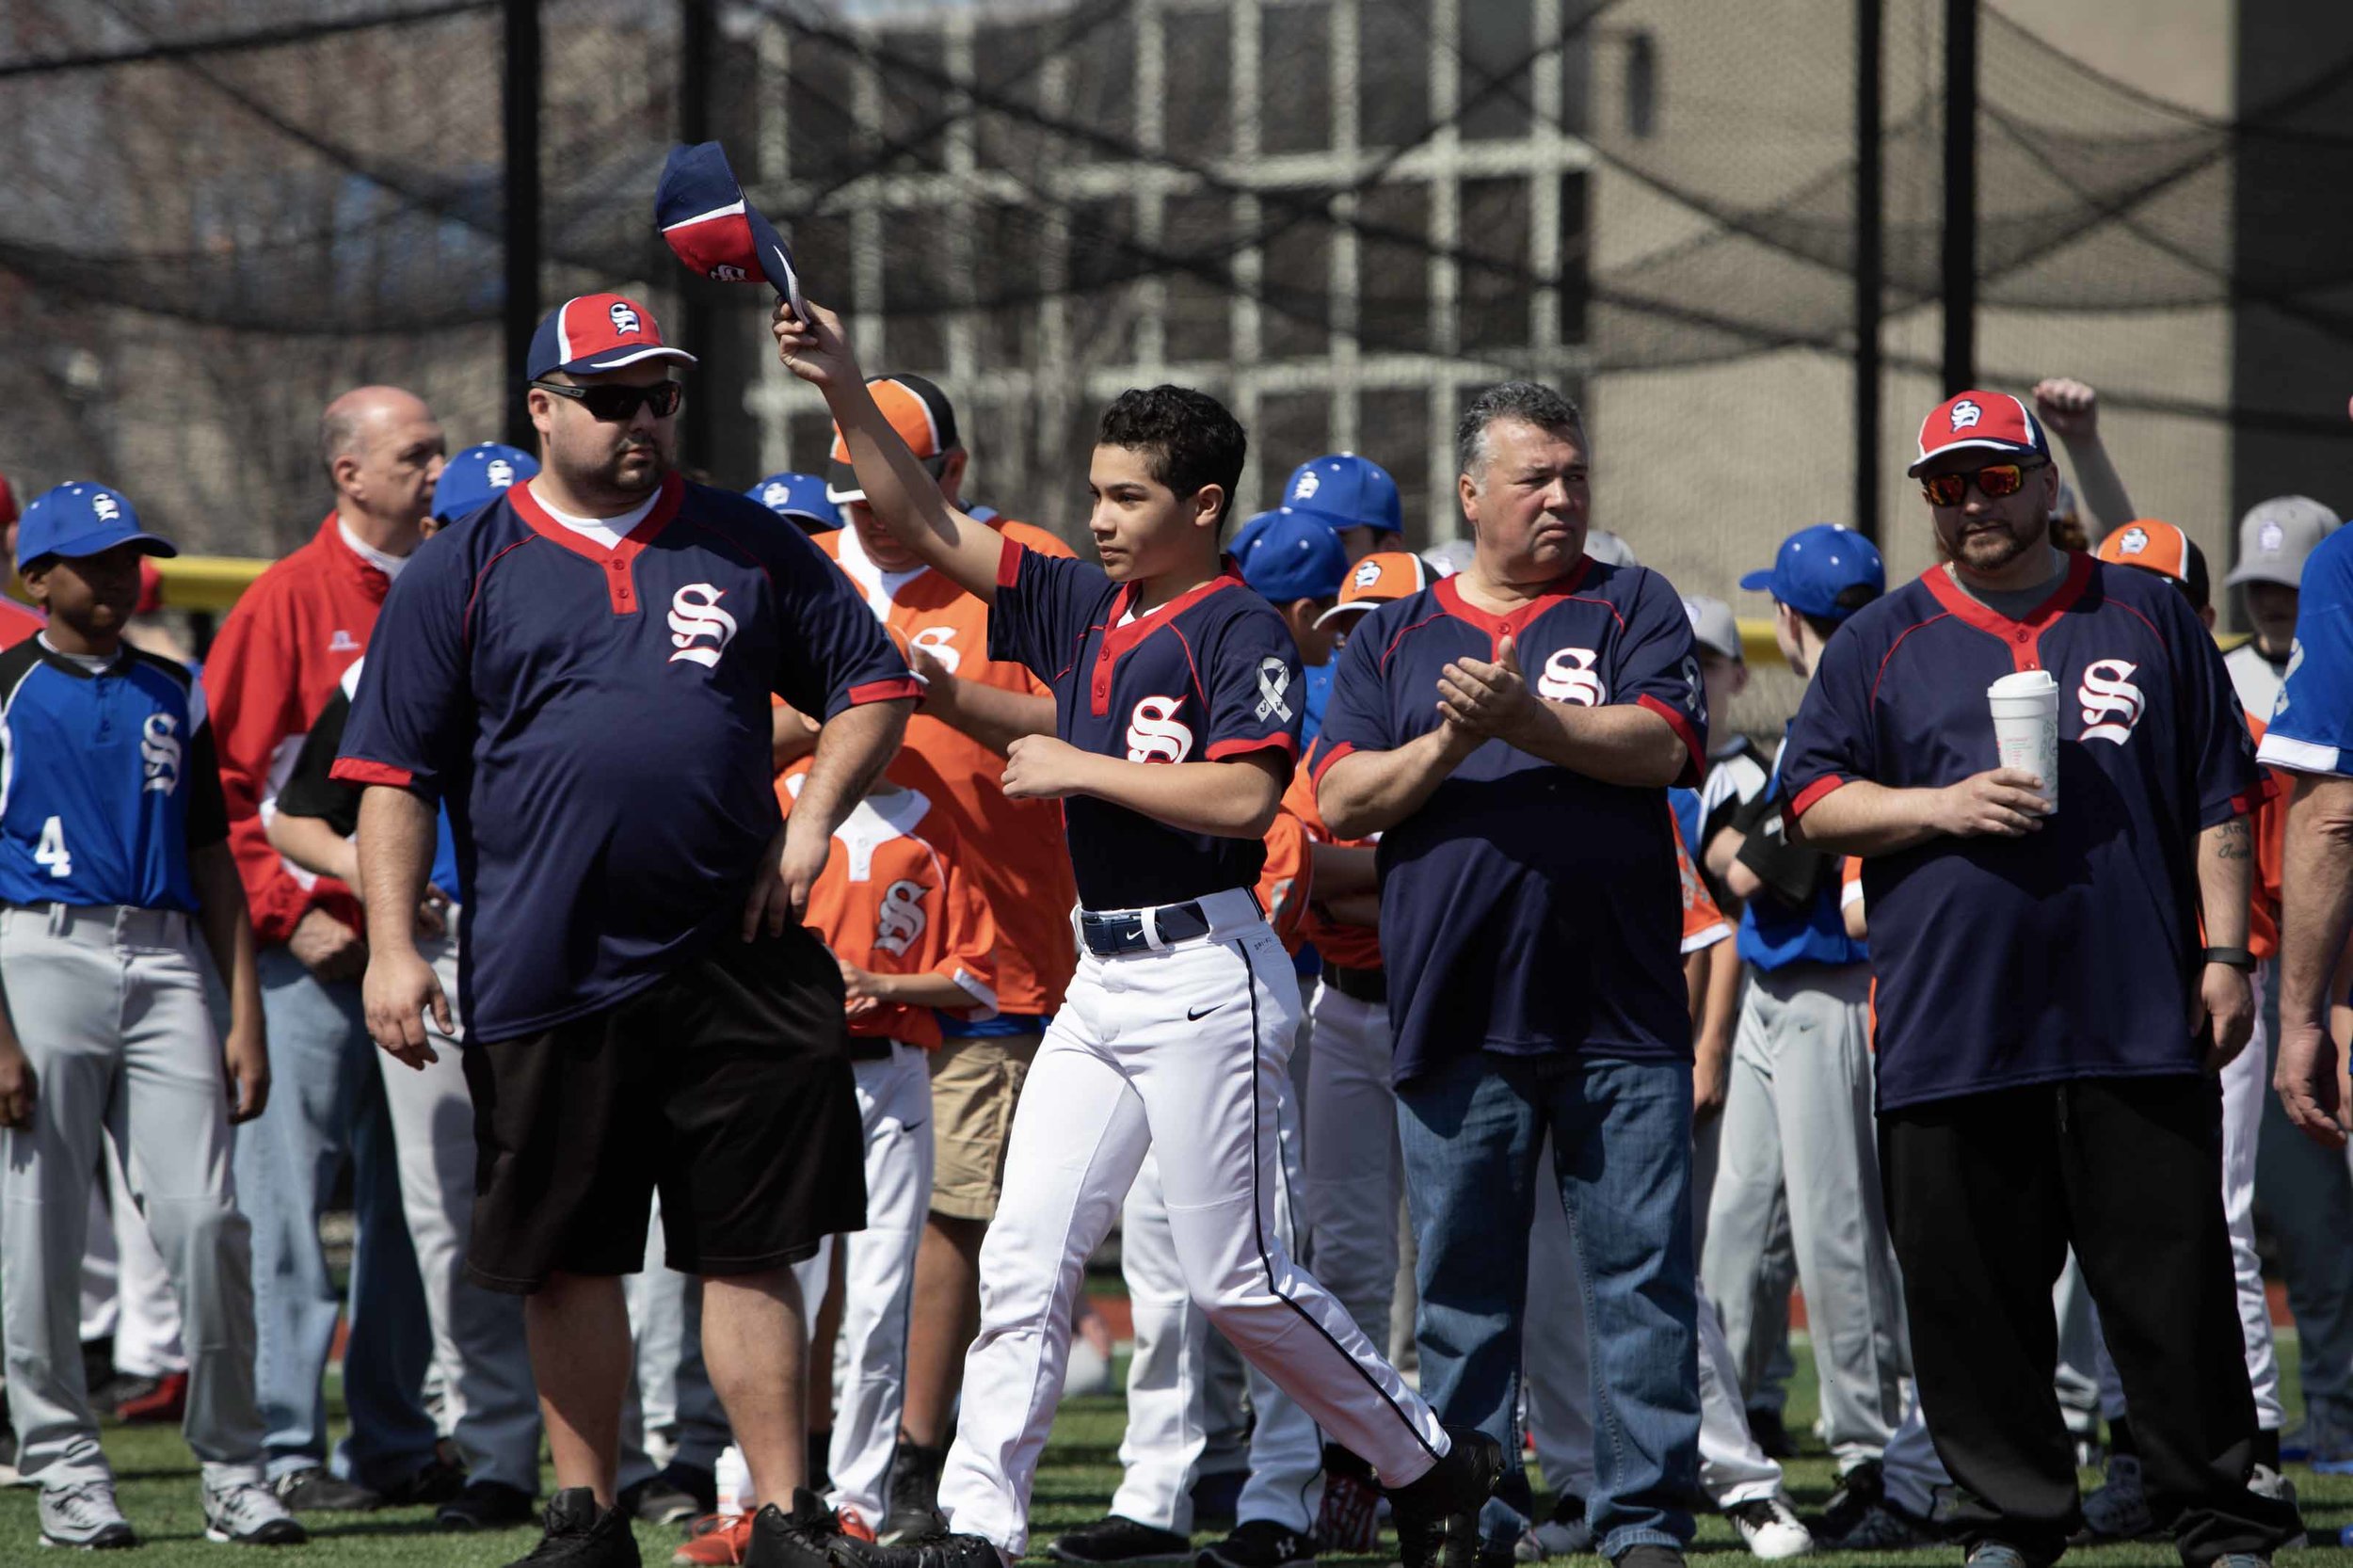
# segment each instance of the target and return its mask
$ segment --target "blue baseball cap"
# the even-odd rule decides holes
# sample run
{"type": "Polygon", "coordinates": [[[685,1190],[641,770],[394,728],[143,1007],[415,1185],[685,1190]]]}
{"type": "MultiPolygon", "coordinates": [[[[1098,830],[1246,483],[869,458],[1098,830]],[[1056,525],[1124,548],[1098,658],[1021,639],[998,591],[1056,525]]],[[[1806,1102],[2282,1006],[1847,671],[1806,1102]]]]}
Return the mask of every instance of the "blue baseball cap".
{"type": "Polygon", "coordinates": [[[514,446],[494,442],[481,442],[464,449],[448,458],[433,492],[431,515],[444,524],[470,514],[499,497],[504,491],[536,475],[540,468],[535,457],[514,446]]]}
{"type": "Polygon", "coordinates": [[[793,472],[783,472],[771,475],[749,488],[744,494],[779,516],[793,520],[808,532],[840,530],[844,524],[840,508],[827,495],[827,481],[824,476],[793,472]]]}
{"type": "Polygon", "coordinates": [[[1885,590],[1884,564],[1876,547],[1861,534],[1844,525],[1820,523],[1797,531],[1781,543],[1773,568],[1750,572],[1739,580],[1744,590],[1769,592],[1775,600],[1809,616],[1843,622],[1860,604],[1840,605],[1838,596],[1854,587],[1867,585],[1875,598],[1885,590]]]}
{"type": "Polygon", "coordinates": [[[1335,529],[1361,526],[1401,533],[1401,504],[1396,481],[1381,465],[1351,452],[1316,457],[1295,468],[1284,490],[1283,506],[1293,512],[1311,515],[1335,529]]]}
{"type": "Polygon", "coordinates": [[[1321,520],[1286,509],[1253,519],[1237,536],[1233,551],[1247,586],[1278,605],[1302,599],[1336,599],[1348,574],[1347,553],[1333,528],[1321,520]]]}
{"type": "Polygon", "coordinates": [[[26,563],[49,555],[76,558],[94,555],[122,544],[136,542],[147,554],[168,557],[177,556],[177,547],[159,536],[143,531],[130,501],[111,488],[92,482],[69,482],[38,495],[25,509],[20,521],[16,563],[20,570],[26,563]]]}

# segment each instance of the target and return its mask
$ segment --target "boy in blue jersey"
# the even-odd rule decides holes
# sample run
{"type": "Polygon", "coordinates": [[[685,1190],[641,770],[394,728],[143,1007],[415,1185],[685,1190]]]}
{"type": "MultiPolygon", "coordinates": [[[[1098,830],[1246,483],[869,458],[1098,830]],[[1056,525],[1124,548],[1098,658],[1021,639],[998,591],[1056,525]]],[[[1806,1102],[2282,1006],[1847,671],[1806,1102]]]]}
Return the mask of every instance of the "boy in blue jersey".
{"type": "MultiPolygon", "coordinates": [[[[1778,1342],[1778,1323],[1759,1324],[1758,1307],[1778,1215],[1785,1203],[1816,1346],[1825,1438],[1853,1497],[1879,1495],[1871,1478],[1901,1416],[1908,1366],[1899,1280],[1883,1214],[1873,1124],[1867,951],[1844,933],[1837,858],[1785,839],[1780,796],[1769,788],[1740,819],[1744,840],[1725,872],[1728,889],[1742,902],[1737,952],[1753,972],[1737,1026],[1702,1272],[1738,1366],[1759,1368],[1778,1342]]],[[[1772,595],[1776,641],[1793,672],[1809,680],[1828,640],[1856,611],[1884,592],[1884,569],[1878,550],[1857,531],[1825,522],[1796,531],[1781,543],[1773,568],[1744,576],[1741,587],[1772,595]]],[[[1852,1522],[1836,1505],[1826,1518],[1833,1539],[1852,1522]]]]}
{"type": "MultiPolygon", "coordinates": [[[[1516,381],[1481,392],[1457,426],[1458,494],[1476,549],[1464,571],[1365,616],[1342,649],[1317,779],[1319,805],[1336,836],[1380,835],[1381,942],[1395,1048],[1400,1135],[1417,1242],[1421,1384],[1446,1417],[1513,1434],[1539,1151],[1549,1135],[1590,1312],[1597,1481],[1588,1511],[1604,1553],[1624,1568],[1679,1565],[1698,1475],[1697,1295],[1691,1236],[1691,1031],[1680,953],[1681,886],[1666,788],[1698,780],[1707,717],[1690,628],[1679,597],[1658,574],[1588,554],[1589,447],[1577,408],[1550,388],[1516,381]]],[[[1533,1504],[1518,1473],[1513,1500],[1497,1497],[1481,1528],[1489,1549],[1511,1550],[1533,1504]]]]}
{"type": "Polygon", "coordinates": [[[1299,1005],[1293,971],[1251,893],[1299,742],[1298,657],[1274,613],[1225,566],[1217,542],[1245,454],[1243,432],[1212,398],[1174,386],[1125,393],[1105,412],[1090,468],[1091,528],[1101,567],[1029,552],[951,506],[873,403],[835,317],[812,306],[807,320],[779,306],[774,327],[784,364],[824,392],[875,517],[925,560],[991,604],[991,652],[1018,659],[1055,689],[1058,734],[1016,739],[1007,755],[1006,792],[1019,798],[1062,798],[1080,900],[1080,967],[1031,1068],[1011,1135],[1002,1204],[982,1252],[983,1314],[938,1503],[957,1534],[888,1549],[844,1544],[837,1551],[892,1568],[989,1564],[1024,1551],[1030,1485],[1054,1413],[1084,1260],[1106,1233],[1147,1151],[1156,1154],[1187,1285],[1218,1328],[1335,1437],[1371,1462],[1390,1490],[1406,1568],[1469,1568],[1476,1512],[1501,1469],[1497,1445],[1474,1433],[1450,1435],[1275,1236],[1276,1081],[1285,1072],[1299,1005]]]}
{"type": "Polygon", "coordinates": [[[2245,1046],[2252,1024],[2247,939],[2253,858],[2247,812],[2266,787],[2221,657],[2184,595],[2155,576],[2053,548],[2047,520],[2057,482],[2041,427],[2019,398],[1971,390],[1929,413],[1914,463],[1946,561],[1855,614],[1823,650],[1781,762],[1789,819],[1808,844],[1862,856],[1875,980],[1880,1152],[1891,1230],[1902,1269],[1920,1405],[1945,1467],[1980,1502],[1960,1532],[1979,1568],[2046,1568],[2082,1522],[2073,1448],[2050,1391],[2057,1350],[2050,1290],[2072,1244],[2107,1331],[2156,1516],[2170,1519],[2185,1564],[2255,1564],[2301,1536],[2294,1502],[2255,1489],[2256,1414],[2244,1358],[2221,1190],[2218,1069],[2245,1046]],[[1987,688],[2006,677],[2041,671],[2057,680],[2057,779],[2046,780],[1998,763],[1987,688]]]}
{"type": "Polygon", "coordinates": [[[184,667],[125,645],[120,634],[136,603],[142,553],[174,554],[169,542],[142,531],[129,501],[105,486],[63,485],[36,499],[21,521],[18,567],[48,623],[0,660],[0,1253],[8,1399],[24,1480],[37,1485],[42,1544],[97,1548],[133,1545],[88,1402],[77,1338],[80,1266],[102,1139],[112,1141],[179,1296],[191,1372],[183,1431],[200,1462],[205,1532],[215,1541],[284,1545],[307,1537],[262,1479],[264,1429],[253,1391],[254,1322],[248,1232],[228,1176],[232,1125],[261,1114],[268,1095],[268,1068],[251,932],[233,858],[202,691],[184,667]],[[216,1041],[197,943],[199,926],[232,1000],[228,1040],[216,1041]]]}

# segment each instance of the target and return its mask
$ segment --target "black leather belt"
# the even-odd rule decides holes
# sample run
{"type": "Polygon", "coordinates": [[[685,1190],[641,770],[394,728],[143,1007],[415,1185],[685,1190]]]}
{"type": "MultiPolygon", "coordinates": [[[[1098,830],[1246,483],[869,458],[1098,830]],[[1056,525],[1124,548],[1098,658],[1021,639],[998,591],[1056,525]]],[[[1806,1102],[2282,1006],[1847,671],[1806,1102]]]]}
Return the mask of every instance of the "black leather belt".
{"type": "MultiPolygon", "coordinates": [[[[1141,912],[1099,913],[1082,910],[1079,913],[1081,936],[1089,952],[1101,958],[1150,950],[1144,920],[1141,912]]],[[[1206,936],[1210,928],[1209,921],[1197,902],[1159,906],[1154,913],[1159,936],[1163,945],[1206,936]]]]}
{"type": "Polygon", "coordinates": [[[1358,1001],[1373,1005],[1386,1005],[1385,971],[1381,968],[1355,968],[1338,964],[1326,959],[1322,966],[1322,979],[1335,991],[1358,1001]]]}
{"type": "Polygon", "coordinates": [[[893,1042],[887,1037],[851,1035],[847,1055],[854,1061],[886,1060],[891,1055],[893,1042]]]}

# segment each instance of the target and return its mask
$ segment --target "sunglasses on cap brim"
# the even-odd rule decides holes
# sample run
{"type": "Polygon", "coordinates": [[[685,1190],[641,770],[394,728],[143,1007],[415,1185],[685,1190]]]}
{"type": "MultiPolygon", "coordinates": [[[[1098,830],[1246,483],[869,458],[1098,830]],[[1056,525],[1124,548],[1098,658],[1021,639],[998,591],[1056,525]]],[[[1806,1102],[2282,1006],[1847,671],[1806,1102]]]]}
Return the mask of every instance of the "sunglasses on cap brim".
{"type": "Polygon", "coordinates": [[[1922,493],[1932,505],[1952,507],[1962,504],[1972,484],[1988,499],[2000,499],[2014,495],[2024,488],[2028,473],[2048,465],[2043,462],[2012,462],[1991,464],[1973,471],[1963,471],[1923,477],[1921,481],[1922,493]]]}
{"type": "Polygon", "coordinates": [[[682,403],[683,388],[680,382],[666,380],[644,386],[619,384],[572,385],[539,379],[530,385],[579,402],[596,421],[619,424],[633,419],[640,408],[649,409],[657,419],[674,416],[682,403]]]}

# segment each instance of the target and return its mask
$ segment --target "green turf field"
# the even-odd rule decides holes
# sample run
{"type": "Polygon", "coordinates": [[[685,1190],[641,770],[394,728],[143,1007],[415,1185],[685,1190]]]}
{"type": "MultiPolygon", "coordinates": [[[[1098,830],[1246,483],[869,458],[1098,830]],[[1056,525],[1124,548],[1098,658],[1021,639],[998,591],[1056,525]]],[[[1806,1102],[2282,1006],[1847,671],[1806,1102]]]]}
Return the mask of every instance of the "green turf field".
{"type": "MultiPolygon", "coordinates": [[[[200,1563],[216,1568],[240,1552],[203,1540],[193,1463],[174,1431],[113,1428],[104,1434],[107,1450],[119,1471],[120,1502],[148,1544],[131,1561],[161,1568],[200,1563]]],[[[366,1515],[310,1515],[313,1543],[288,1555],[319,1564],[408,1568],[496,1568],[525,1553],[536,1540],[536,1528],[469,1537],[436,1533],[427,1510],[403,1510],[366,1515]]],[[[1041,1547],[1056,1531],[1100,1516],[1117,1480],[1116,1451],[1124,1417],[1121,1400],[1107,1397],[1073,1400],[1062,1413],[1038,1480],[1032,1505],[1033,1538],[1041,1547]]],[[[1831,1464],[1810,1438],[1814,1399],[1810,1356],[1801,1343],[1787,1422],[1811,1450],[1788,1466],[1790,1489],[1802,1513],[1820,1508],[1833,1485],[1831,1464]]],[[[2318,1478],[2298,1466],[2292,1471],[2314,1541],[2333,1543],[2340,1526],[2353,1521],[2353,1478],[2318,1478]]],[[[0,1490],[0,1565],[35,1561],[37,1534],[33,1495],[23,1489],[0,1490]]],[[[2177,1561],[2169,1546],[2154,1543],[2071,1553],[2067,1561],[2113,1565],[2167,1565],[2177,1561]]],[[[1916,1552],[1818,1557],[1808,1560],[1827,1564],[1958,1564],[1957,1547],[1916,1552]]],[[[1729,1524],[1709,1515],[1701,1520],[1698,1553],[1728,1555],[1725,1563],[1747,1560],[1729,1524]]],[[[665,1565],[678,1533],[639,1526],[638,1536],[648,1568],[665,1565]]],[[[2295,1344],[2291,1336],[2279,1347],[2295,1410],[2295,1344]]],[[[2284,1561],[2344,1560],[2353,1556],[2331,1547],[2326,1554],[2295,1553],[2284,1561]]],[[[1335,1564],[1379,1564],[1394,1558],[1326,1559],[1335,1564]]]]}

